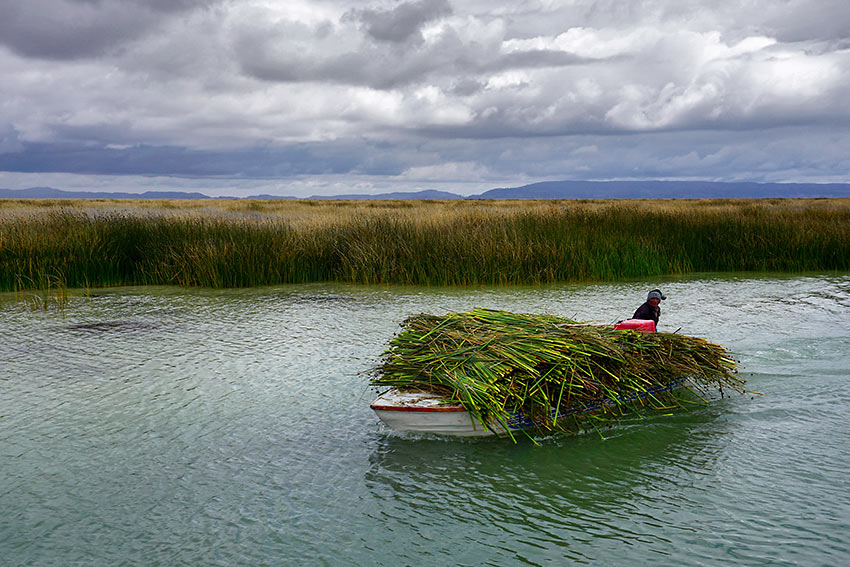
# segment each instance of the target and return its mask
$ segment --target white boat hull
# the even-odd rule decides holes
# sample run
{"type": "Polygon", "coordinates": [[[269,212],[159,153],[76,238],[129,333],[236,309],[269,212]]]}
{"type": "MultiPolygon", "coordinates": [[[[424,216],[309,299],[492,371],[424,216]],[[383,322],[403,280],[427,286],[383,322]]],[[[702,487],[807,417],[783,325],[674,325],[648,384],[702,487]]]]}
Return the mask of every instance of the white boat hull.
{"type": "Polygon", "coordinates": [[[434,394],[424,392],[404,393],[393,389],[383,394],[372,402],[371,407],[382,421],[393,430],[468,437],[491,436],[495,433],[476,420],[458,403],[446,403],[444,399],[434,394]]]}

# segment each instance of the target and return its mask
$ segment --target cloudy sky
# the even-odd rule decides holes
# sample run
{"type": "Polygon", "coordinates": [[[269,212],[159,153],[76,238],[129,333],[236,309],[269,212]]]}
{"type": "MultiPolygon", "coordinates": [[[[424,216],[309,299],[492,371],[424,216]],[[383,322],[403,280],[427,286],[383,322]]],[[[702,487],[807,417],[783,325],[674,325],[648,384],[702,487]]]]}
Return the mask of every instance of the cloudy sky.
{"type": "Polygon", "coordinates": [[[210,195],[371,193],[438,189],[469,195],[491,188],[562,179],[675,179],[826,182],[850,182],[850,6],[845,0],[411,0],[0,0],[0,188],[47,186],[71,190],[198,190],[210,195]]]}

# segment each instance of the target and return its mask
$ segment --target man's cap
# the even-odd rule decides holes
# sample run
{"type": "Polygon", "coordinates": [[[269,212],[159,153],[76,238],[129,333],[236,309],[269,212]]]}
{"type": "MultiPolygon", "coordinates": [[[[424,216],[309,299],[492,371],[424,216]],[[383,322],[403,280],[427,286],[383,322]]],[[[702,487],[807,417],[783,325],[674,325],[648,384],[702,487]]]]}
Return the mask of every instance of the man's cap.
{"type": "Polygon", "coordinates": [[[647,300],[654,298],[656,298],[660,300],[665,300],[666,298],[659,289],[653,289],[648,293],[647,300]]]}

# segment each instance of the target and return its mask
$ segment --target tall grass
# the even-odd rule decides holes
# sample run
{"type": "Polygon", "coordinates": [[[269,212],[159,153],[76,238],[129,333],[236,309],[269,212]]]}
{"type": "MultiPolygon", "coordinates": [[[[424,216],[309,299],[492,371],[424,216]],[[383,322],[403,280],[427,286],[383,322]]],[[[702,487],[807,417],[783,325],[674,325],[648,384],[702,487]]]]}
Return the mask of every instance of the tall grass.
{"type": "Polygon", "coordinates": [[[159,208],[135,208],[115,202],[92,207],[77,201],[73,206],[28,208],[22,205],[0,208],[0,290],[24,289],[60,276],[67,287],[97,287],[126,284],[175,284],[189,286],[232,287],[324,281],[442,285],[509,284],[620,279],[702,271],[740,272],[850,271],[850,200],[715,201],[349,202],[249,202],[226,202],[188,209],[170,203],[159,208]]]}

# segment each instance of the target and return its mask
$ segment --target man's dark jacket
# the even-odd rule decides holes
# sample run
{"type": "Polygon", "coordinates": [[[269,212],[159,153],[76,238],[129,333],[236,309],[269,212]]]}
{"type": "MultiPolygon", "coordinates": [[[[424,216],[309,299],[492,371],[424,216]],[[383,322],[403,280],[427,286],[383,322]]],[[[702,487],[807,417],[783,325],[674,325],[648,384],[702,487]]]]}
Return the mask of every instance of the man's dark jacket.
{"type": "Polygon", "coordinates": [[[653,320],[657,326],[660,315],[660,307],[654,307],[647,301],[640,306],[635,312],[633,316],[634,319],[653,320]]]}

